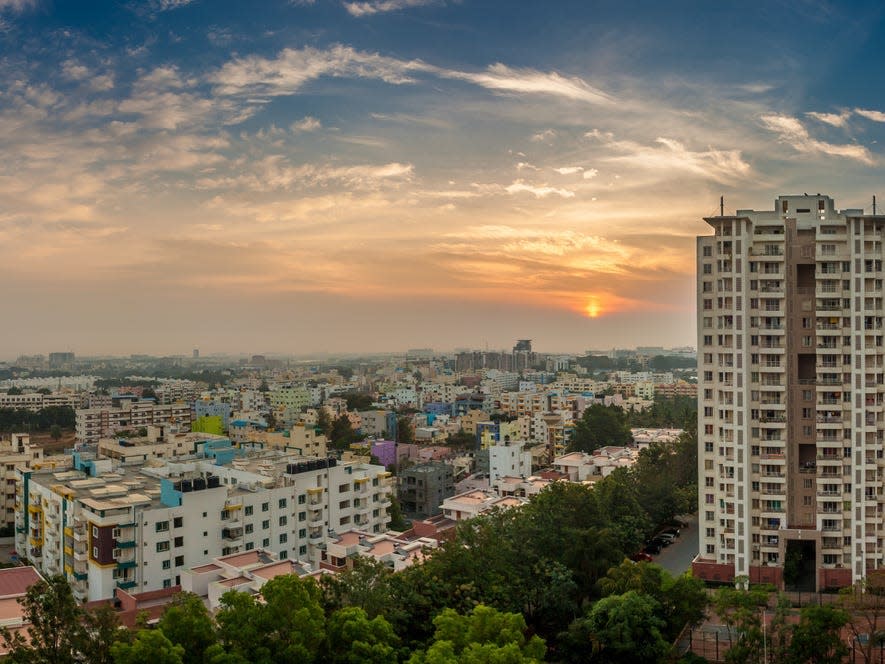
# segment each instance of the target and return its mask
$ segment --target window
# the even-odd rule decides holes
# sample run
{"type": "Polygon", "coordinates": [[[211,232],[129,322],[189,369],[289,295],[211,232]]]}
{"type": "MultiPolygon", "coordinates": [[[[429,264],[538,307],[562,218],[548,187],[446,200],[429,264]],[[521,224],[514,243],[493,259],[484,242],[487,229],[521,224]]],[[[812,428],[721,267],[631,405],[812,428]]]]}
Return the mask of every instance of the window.
{"type": "Polygon", "coordinates": [[[279,542],[282,543],[286,543],[287,541],[287,534],[285,533],[283,533],[279,535],[279,542]]]}
{"type": "Polygon", "coordinates": [[[92,552],[92,557],[97,559],[98,557],[98,547],[93,547],[92,552]]]}
{"type": "Polygon", "coordinates": [[[248,505],[244,507],[245,516],[251,516],[253,513],[253,506],[249,505],[248,505]]]}
{"type": "Polygon", "coordinates": [[[156,551],[159,552],[164,552],[169,550],[170,546],[168,541],[161,541],[163,542],[158,542],[156,545],[156,551]]]}
{"type": "Polygon", "coordinates": [[[265,530],[270,528],[270,521],[268,520],[263,520],[262,523],[262,529],[266,529],[265,530]]]}
{"type": "Polygon", "coordinates": [[[175,565],[176,567],[180,567],[184,565],[184,555],[180,555],[175,557],[175,565]]]}
{"type": "Polygon", "coordinates": [[[302,505],[306,503],[306,495],[304,494],[300,494],[302,495],[299,495],[297,500],[299,505],[302,505]]]}
{"type": "Polygon", "coordinates": [[[246,524],[245,527],[245,532],[246,534],[250,534],[253,532],[254,528],[253,524],[246,524]]]}
{"type": "Polygon", "coordinates": [[[173,522],[173,527],[176,528],[181,528],[183,525],[183,517],[174,517],[173,522]]]}
{"type": "Polygon", "coordinates": [[[269,503],[265,502],[266,503],[262,503],[262,512],[266,512],[269,511],[269,503]]]}
{"type": "Polygon", "coordinates": [[[349,491],[350,489],[350,485],[345,483],[346,484],[343,484],[339,485],[338,489],[339,493],[344,493],[349,491]]]}
{"type": "Polygon", "coordinates": [[[266,547],[270,546],[270,539],[268,538],[264,538],[262,541],[262,547],[266,547]]]}
{"type": "Polygon", "coordinates": [[[171,581],[171,579],[164,579],[163,582],[163,588],[170,588],[172,584],[171,581]]]}
{"type": "Polygon", "coordinates": [[[162,569],[166,570],[171,568],[171,561],[167,559],[162,561],[162,569]]]}
{"type": "Polygon", "coordinates": [[[156,532],[165,532],[169,530],[169,521],[160,521],[155,523],[156,532]]]}
{"type": "Polygon", "coordinates": [[[175,548],[183,546],[183,536],[179,536],[174,538],[174,544],[175,548]]]}
{"type": "Polygon", "coordinates": [[[711,274],[712,272],[712,265],[706,262],[703,266],[703,274],[711,274]]]}
{"type": "Polygon", "coordinates": [[[282,509],[286,508],[287,504],[287,502],[285,498],[281,498],[280,500],[279,498],[278,505],[280,509],[282,509]]]}
{"type": "Polygon", "coordinates": [[[307,546],[305,545],[303,545],[299,547],[299,555],[306,555],[307,553],[307,546]]]}
{"type": "Polygon", "coordinates": [[[254,543],[252,542],[247,542],[245,545],[245,550],[250,550],[254,549],[254,543]]]}
{"type": "Polygon", "coordinates": [[[280,552],[279,559],[286,559],[287,557],[287,550],[283,550],[280,552]]]}
{"type": "Polygon", "coordinates": [[[711,257],[712,255],[712,247],[708,246],[704,246],[702,249],[702,255],[705,257],[711,257]]]}
{"type": "Polygon", "coordinates": [[[301,540],[307,536],[307,530],[303,528],[298,530],[298,536],[301,540]]]}
{"type": "Polygon", "coordinates": [[[281,526],[285,526],[287,523],[287,517],[285,516],[280,516],[279,519],[279,525],[281,526]]]}
{"type": "Polygon", "coordinates": [[[121,528],[113,528],[112,533],[112,537],[115,539],[119,539],[121,536],[121,528]]]}

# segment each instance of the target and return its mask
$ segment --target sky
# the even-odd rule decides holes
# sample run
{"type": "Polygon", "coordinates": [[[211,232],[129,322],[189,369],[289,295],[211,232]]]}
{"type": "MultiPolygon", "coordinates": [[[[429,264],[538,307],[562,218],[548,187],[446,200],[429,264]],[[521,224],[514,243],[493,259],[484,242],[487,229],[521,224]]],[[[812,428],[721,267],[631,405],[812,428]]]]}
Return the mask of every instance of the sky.
{"type": "Polygon", "coordinates": [[[839,208],[870,208],[873,194],[885,195],[884,6],[879,2],[776,1],[654,2],[415,0],[89,0],[0,0],[0,357],[68,350],[81,354],[264,352],[283,353],[396,351],[415,347],[500,349],[530,337],[536,350],[555,352],[642,345],[695,345],[694,241],[724,195],[726,208],[772,209],[777,194],[827,193],[839,208]]]}

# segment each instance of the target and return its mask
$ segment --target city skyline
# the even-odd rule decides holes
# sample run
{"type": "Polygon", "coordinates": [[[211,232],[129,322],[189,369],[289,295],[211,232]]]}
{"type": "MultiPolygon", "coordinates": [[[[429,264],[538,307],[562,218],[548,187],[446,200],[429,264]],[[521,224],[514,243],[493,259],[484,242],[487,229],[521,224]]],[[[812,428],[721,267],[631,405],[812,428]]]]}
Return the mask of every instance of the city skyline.
{"type": "Polygon", "coordinates": [[[392,351],[422,346],[507,348],[523,336],[549,352],[643,345],[695,345],[695,239],[724,194],[726,214],[741,206],[768,211],[777,195],[820,192],[834,197],[839,207],[868,210],[884,174],[880,144],[885,135],[885,100],[875,84],[883,49],[883,9],[874,2],[685,3],[681,11],[651,4],[624,8],[573,2],[546,4],[429,0],[285,1],[261,3],[260,11],[243,12],[241,3],[201,0],[78,3],[43,0],[1,0],[0,137],[7,159],[0,169],[0,272],[5,282],[0,302],[8,316],[4,357],[70,348],[80,354],[223,352],[330,353],[392,351]]]}

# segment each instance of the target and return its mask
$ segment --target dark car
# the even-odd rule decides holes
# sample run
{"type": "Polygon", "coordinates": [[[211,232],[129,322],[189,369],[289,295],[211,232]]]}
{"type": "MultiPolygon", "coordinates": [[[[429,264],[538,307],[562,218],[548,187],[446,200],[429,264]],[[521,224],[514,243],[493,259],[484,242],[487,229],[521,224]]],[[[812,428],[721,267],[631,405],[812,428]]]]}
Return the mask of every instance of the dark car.
{"type": "Polygon", "coordinates": [[[673,539],[669,537],[665,536],[659,536],[654,536],[650,542],[656,544],[662,548],[669,546],[672,543],[673,539]]]}
{"type": "Polygon", "coordinates": [[[660,553],[663,545],[653,541],[648,542],[642,552],[649,555],[656,555],[660,553]]]}
{"type": "Polygon", "coordinates": [[[636,553],[632,555],[630,559],[635,562],[652,562],[653,558],[649,554],[644,551],[636,553]]]}
{"type": "Polygon", "coordinates": [[[668,527],[661,530],[659,534],[667,534],[672,535],[677,538],[680,534],[680,529],[676,527],[668,527]]]}

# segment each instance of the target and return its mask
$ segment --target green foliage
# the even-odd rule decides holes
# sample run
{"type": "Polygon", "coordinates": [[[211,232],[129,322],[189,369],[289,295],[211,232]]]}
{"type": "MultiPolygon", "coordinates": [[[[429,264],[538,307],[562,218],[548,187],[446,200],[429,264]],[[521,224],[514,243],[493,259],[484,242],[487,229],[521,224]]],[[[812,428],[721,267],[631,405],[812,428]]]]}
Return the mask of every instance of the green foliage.
{"type": "Polygon", "coordinates": [[[256,664],[268,664],[281,661],[314,662],[325,639],[325,617],[321,602],[321,591],[313,578],[301,579],[293,575],[284,575],[272,579],[263,586],[261,592],[263,602],[258,602],[253,596],[230,590],[222,596],[221,607],[216,616],[221,640],[228,652],[244,658],[256,664]]]}
{"type": "Polygon", "coordinates": [[[26,409],[0,408],[0,432],[20,431],[48,431],[55,424],[63,429],[73,429],[75,425],[75,410],[69,406],[51,406],[32,412],[26,409]]]}
{"type": "Polygon", "coordinates": [[[674,446],[659,444],[653,444],[640,452],[639,459],[630,471],[636,490],[636,496],[640,506],[650,520],[653,527],[667,521],[680,514],[693,513],[697,508],[697,440],[694,432],[684,434],[674,446]]]}
{"type": "MultiPolygon", "coordinates": [[[[748,589],[725,587],[718,590],[713,601],[716,612],[724,621],[729,631],[731,647],[726,654],[726,661],[730,664],[747,664],[761,660],[763,653],[762,610],[768,603],[769,589],[765,587],[753,587],[748,589]]],[[[738,586],[745,585],[740,578],[735,580],[738,586]]]]}
{"type": "Polygon", "coordinates": [[[316,427],[321,433],[327,437],[331,436],[332,430],[332,420],[327,408],[320,407],[317,412],[317,420],[316,427]]]}
{"type": "Polygon", "coordinates": [[[119,642],[113,645],[111,649],[115,664],[182,664],[184,650],[182,646],[173,644],[160,630],[145,629],[138,632],[132,643],[119,642]]]}
{"type": "Polygon", "coordinates": [[[347,607],[338,610],[330,616],[327,628],[327,661],[337,664],[396,664],[398,639],[389,623],[380,615],[370,620],[365,611],[358,607],[347,607]]]}
{"type": "Polygon", "coordinates": [[[342,450],[346,448],[353,443],[358,441],[360,437],[353,428],[349,419],[345,414],[343,414],[333,421],[329,436],[331,444],[335,449],[342,450]]]}
{"type": "Polygon", "coordinates": [[[841,636],[841,629],[849,620],[848,614],[840,609],[830,606],[810,606],[801,610],[800,622],[792,630],[791,641],[784,661],[788,664],[837,664],[843,662],[849,651],[841,636]]]}
{"type": "Polygon", "coordinates": [[[370,394],[358,392],[348,392],[338,396],[345,398],[347,405],[347,409],[352,411],[361,410],[366,410],[371,408],[374,400],[370,394]]]}
{"type": "Polygon", "coordinates": [[[414,433],[414,427],[412,423],[412,418],[407,416],[401,416],[397,418],[397,424],[396,441],[400,444],[412,444],[415,442],[414,433]]]}
{"type": "Polygon", "coordinates": [[[390,529],[396,531],[403,531],[409,529],[410,523],[404,518],[398,497],[394,493],[390,497],[391,506],[388,511],[390,519],[389,526],[390,529]]]}
{"type": "Polygon", "coordinates": [[[528,664],[542,661],[546,652],[544,641],[538,636],[527,637],[525,620],[522,615],[515,613],[502,613],[490,607],[478,605],[467,615],[461,615],[451,609],[445,609],[432,621],[436,629],[431,646],[425,651],[417,651],[409,660],[409,664],[446,664],[475,663],[528,664]]]}
{"type": "Polygon", "coordinates": [[[590,453],[602,447],[610,445],[620,446],[627,445],[632,439],[626,413],[619,407],[609,407],[598,404],[593,404],[585,409],[583,416],[576,424],[569,446],[569,451],[581,451],[590,453]]]}
{"type": "Polygon", "coordinates": [[[457,433],[451,434],[447,437],[446,445],[452,447],[463,449],[472,449],[476,447],[476,436],[470,434],[462,429],[460,429],[457,433]]]}
{"type": "Polygon", "coordinates": [[[158,626],[172,643],[183,647],[182,660],[184,664],[198,664],[205,661],[205,652],[218,641],[213,621],[200,597],[191,593],[182,593],[175,596],[172,602],[162,615],[158,626]]]}
{"type": "Polygon", "coordinates": [[[634,590],[625,593],[606,597],[595,603],[585,617],[574,622],[563,640],[566,660],[571,662],[630,663],[643,663],[664,662],[670,653],[670,648],[661,631],[665,628],[665,621],[659,616],[660,606],[653,598],[634,590]]]}
{"type": "Polygon", "coordinates": [[[639,411],[630,411],[628,416],[631,427],[669,428],[681,428],[687,430],[695,430],[697,425],[697,399],[689,396],[677,396],[673,398],[662,398],[656,397],[653,405],[649,408],[639,411]]]}

